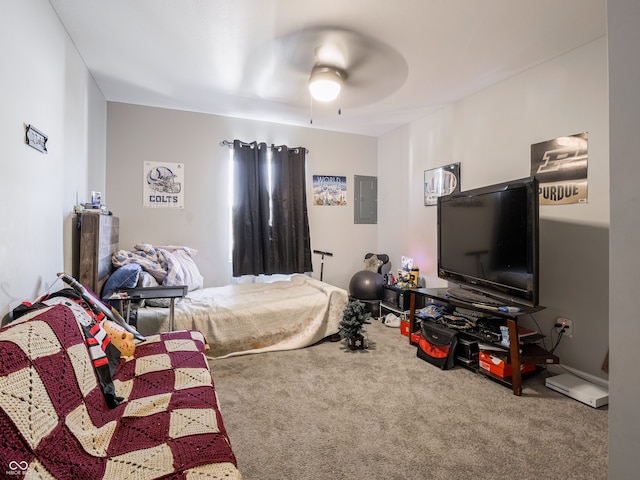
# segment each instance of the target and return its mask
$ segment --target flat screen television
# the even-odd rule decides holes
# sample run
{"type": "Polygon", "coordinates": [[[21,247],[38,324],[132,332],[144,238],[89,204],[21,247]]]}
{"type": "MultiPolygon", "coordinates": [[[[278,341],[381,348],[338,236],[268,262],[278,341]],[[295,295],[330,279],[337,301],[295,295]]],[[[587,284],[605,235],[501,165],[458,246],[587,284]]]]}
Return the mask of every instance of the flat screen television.
{"type": "Polygon", "coordinates": [[[438,220],[437,234],[438,240],[438,277],[459,285],[448,290],[449,296],[473,303],[482,303],[492,305],[522,305],[534,307],[539,303],[539,216],[538,183],[534,177],[530,177],[462,192],[438,198],[437,208],[438,220]]]}

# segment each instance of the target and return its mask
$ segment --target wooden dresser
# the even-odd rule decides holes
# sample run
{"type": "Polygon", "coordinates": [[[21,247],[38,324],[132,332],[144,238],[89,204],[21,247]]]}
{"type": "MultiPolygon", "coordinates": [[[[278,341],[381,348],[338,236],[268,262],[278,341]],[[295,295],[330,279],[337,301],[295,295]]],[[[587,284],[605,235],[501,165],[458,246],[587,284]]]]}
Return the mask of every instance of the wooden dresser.
{"type": "Polygon", "coordinates": [[[112,215],[104,215],[96,213],[80,213],[77,218],[78,250],[78,281],[99,295],[103,284],[113,269],[111,262],[112,254],[119,249],[119,218],[112,215]]]}

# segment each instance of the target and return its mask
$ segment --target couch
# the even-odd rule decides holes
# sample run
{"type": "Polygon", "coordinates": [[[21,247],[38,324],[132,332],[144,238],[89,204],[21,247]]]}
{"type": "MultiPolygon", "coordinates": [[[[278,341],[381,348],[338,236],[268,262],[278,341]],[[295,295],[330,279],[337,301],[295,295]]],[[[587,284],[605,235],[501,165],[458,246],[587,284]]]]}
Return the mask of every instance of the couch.
{"type": "Polygon", "coordinates": [[[101,360],[93,354],[82,326],[82,312],[74,302],[64,301],[34,309],[0,330],[0,478],[91,479],[242,479],[220,413],[213,382],[205,356],[206,342],[199,331],[179,331],[151,336],[136,346],[134,356],[118,358],[110,378],[98,375],[97,365],[101,360]],[[117,402],[110,405],[105,394],[105,383],[116,390],[117,402]]]}

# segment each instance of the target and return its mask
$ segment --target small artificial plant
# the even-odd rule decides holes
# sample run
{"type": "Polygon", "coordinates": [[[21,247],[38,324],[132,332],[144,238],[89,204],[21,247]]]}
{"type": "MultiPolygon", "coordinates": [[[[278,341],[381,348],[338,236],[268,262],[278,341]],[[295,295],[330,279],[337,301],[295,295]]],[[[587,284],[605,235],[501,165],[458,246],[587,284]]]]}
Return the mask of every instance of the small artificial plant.
{"type": "Polygon", "coordinates": [[[366,311],[366,307],[364,303],[358,300],[356,300],[348,303],[344,311],[342,320],[340,321],[339,328],[339,333],[342,338],[348,339],[363,333],[365,324],[370,324],[369,320],[371,313],[366,311]]]}

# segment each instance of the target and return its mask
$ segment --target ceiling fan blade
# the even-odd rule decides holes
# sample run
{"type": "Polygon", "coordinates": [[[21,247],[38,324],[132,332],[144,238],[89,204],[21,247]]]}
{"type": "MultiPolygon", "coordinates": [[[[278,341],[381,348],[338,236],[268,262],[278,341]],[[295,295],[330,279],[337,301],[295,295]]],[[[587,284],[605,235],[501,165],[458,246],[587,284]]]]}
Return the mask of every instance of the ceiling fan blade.
{"type": "Polygon", "coordinates": [[[308,103],[307,83],[312,70],[315,65],[331,66],[342,70],[345,75],[343,102],[344,107],[363,105],[374,102],[389,95],[403,84],[408,74],[408,66],[403,56],[390,46],[378,40],[351,30],[335,27],[318,26],[297,31],[276,39],[252,57],[253,67],[260,72],[253,80],[258,87],[261,97],[301,105],[308,103]]]}
{"type": "Polygon", "coordinates": [[[316,64],[331,66],[347,71],[354,65],[360,63],[368,57],[374,56],[378,47],[372,39],[363,35],[350,30],[334,27],[315,27],[298,31],[275,40],[275,49],[281,52],[281,61],[297,70],[308,72],[316,64]]]}

